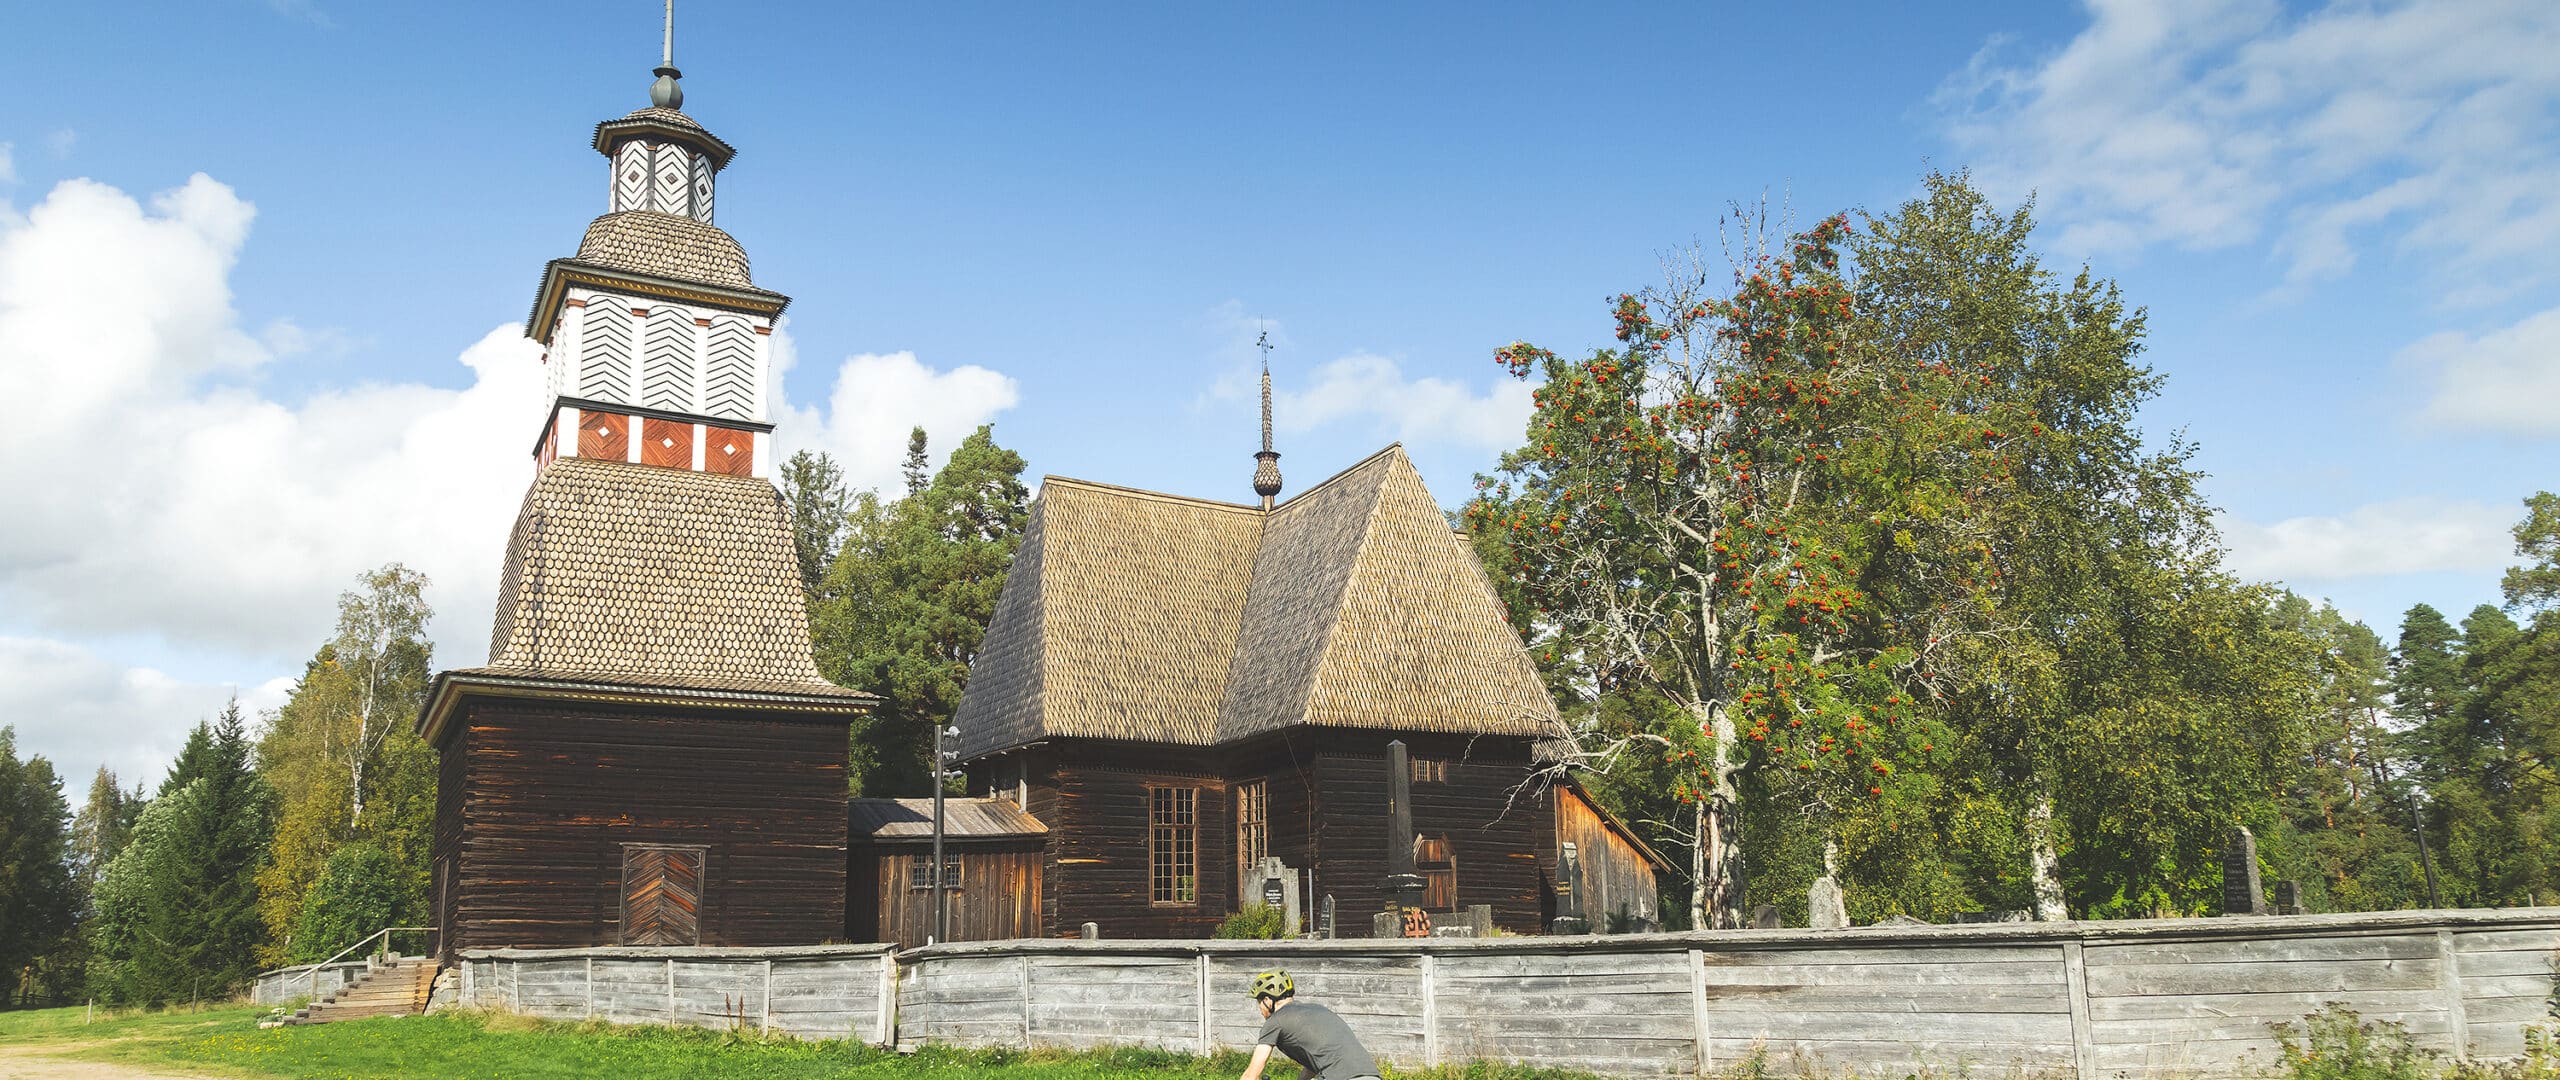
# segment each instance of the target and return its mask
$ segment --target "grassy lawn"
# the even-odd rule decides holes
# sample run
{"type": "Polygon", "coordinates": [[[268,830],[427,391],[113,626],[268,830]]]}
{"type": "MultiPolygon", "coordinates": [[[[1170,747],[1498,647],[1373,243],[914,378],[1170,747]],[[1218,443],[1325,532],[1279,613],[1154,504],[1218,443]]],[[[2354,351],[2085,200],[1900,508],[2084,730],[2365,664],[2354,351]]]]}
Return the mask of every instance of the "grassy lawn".
{"type": "MultiPolygon", "coordinates": [[[[325,1078],[372,1077],[448,1080],[591,1077],[631,1080],[734,1078],[885,1080],[1104,1080],[1108,1078],[1231,1078],[1243,1071],[1244,1055],[1231,1053],[1209,1058],[1140,1049],[1082,1053],[949,1050],[935,1046],[908,1056],[851,1042],[810,1043],[689,1029],[550,1023],[505,1016],[444,1014],[262,1030],[255,1026],[267,1010],[250,1008],[114,1016],[83,1025],[83,1009],[0,1012],[0,1046],[60,1046],[70,1057],[255,1077],[325,1078]]],[[[1588,1073],[1479,1066],[1426,1072],[1393,1071],[1391,1076],[1473,1080],[1582,1080],[1588,1073]]],[[[1281,1060],[1266,1076],[1295,1077],[1296,1069],[1281,1060]]]]}

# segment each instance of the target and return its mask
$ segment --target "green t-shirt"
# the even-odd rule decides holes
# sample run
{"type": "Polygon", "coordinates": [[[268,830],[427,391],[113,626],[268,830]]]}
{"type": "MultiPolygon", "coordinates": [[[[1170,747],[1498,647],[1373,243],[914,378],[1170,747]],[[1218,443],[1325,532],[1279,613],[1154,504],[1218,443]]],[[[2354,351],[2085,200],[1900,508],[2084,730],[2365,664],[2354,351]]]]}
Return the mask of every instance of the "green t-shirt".
{"type": "Polygon", "coordinates": [[[1378,1066],[1345,1022],[1325,1006],[1309,1003],[1291,1003],[1277,1009],[1263,1023],[1255,1042],[1274,1047],[1301,1066],[1306,1071],[1306,1080],[1346,1080],[1378,1076],[1378,1066]]]}

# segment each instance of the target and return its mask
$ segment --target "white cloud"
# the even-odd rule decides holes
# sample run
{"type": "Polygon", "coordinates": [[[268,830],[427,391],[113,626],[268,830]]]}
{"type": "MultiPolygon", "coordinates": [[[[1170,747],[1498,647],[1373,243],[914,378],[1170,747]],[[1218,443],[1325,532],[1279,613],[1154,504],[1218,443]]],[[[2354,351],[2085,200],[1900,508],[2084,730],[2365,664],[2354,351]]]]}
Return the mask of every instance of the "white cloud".
{"type": "Polygon", "coordinates": [[[287,668],[329,631],[336,596],[362,570],[397,559],[430,576],[441,658],[465,663],[479,659],[504,531],[522,494],[541,386],[538,352],[512,325],[495,329],[460,355],[470,383],[460,391],[405,383],[327,390],[289,407],[256,392],[253,375],[283,347],[309,345],[313,336],[281,321],[261,338],[243,331],[226,280],[256,211],[227,187],[200,175],[145,207],[117,190],[83,180],[61,184],[20,223],[0,225],[0,383],[36,406],[0,430],[0,589],[16,626],[83,639],[135,634],[287,668]]]}
{"type": "Polygon", "coordinates": [[[2336,516],[2303,516],[2263,525],[2227,518],[2220,523],[2229,551],[2227,564],[2234,573],[2250,579],[2299,583],[2438,571],[2495,572],[2511,561],[2513,509],[2476,502],[2419,496],[2369,504],[2336,516]]]}
{"type": "Polygon", "coordinates": [[[2560,435],[2560,307],[2530,316],[2511,326],[2475,338],[2451,331],[2431,335],[2404,348],[2396,359],[2404,369],[2418,372],[2432,383],[2432,395],[2417,416],[2422,423],[2449,428],[2545,436],[2560,435]]]}
{"type": "Polygon", "coordinates": [[[13,184],[17,182],[17,176],[14,165],[13,144],[8,142],[0,142],[0,184],[13,184]]]}
{"type": "MultiPolygon", "coordinates": [[[[901,469],[912,427],[926,428],[930,455],[939,464],[970,433],[1019,401],[1019,386],[1014,378],[974,364],[943,371],[924,364],[909,350],[893,353],[853,355],[839,364],[823,409],[795,409],[786,402],[777,411],[777,434],[784,456],[797,449],[821,450],[834,458],[852,488],[874,488],[890,494],[902,491],[901,469]]],[[[794,350],[786,331],[773,334],[776,381],[794,362],[794,350]]]]}
{"type": "Polygon", "coordinates": [[[2271,240],[2296,283],[2345,273],[2370,232],[2442,260],[2450,297],[2475,303],[2526,285],[2553,268],[2546,254],[2560,239],[2560,107],[2560,8],[2542,0],[2480,0],[2468,3],[2372,3],[2338,0],[2310,13],[2290,14],[2272,0],[2091,0],[2091,25],[2057,52],[2022,64],[2006,61],[2006,42],[1994,40],[1937,94],[1953,141],[1972,156],[1984,184],[2011,198],[2035,190],[2064,247],[2080,252],[2158,244],[2213,248],[2271,240]]]}
{"type": "Polygon", "coordinates": [[[283,678],[239,688],[188,683],[149,668],[124,668],[84,648],[43,640],[0,636],[0,714],[16,727],[20,756],[42,753],[54,762],[68,798],[76,804],[85,793],[93,770],[101,763],[116,773],[123,786],[156,785],[195,722],[213,719],[236,694],[253,725],[258,713],[281,704],[291,682],[283,678]]]}
{"type": "Polygon", "coordinates": [[[1498,380],[1482,395],[1456,381],[1433,377],[1407,378],[1397,360],[1363,352],[1338,358],[1318,367],[1307,390],[1275,393],[1275,424],[1285,431],[1304,431],[1335,424],[1366,421],[1408,443],[1456,442],[1470,447],[1500,449],[1519,443],[1532,409],[1532,386],[1517,380],[1498,380]]]}

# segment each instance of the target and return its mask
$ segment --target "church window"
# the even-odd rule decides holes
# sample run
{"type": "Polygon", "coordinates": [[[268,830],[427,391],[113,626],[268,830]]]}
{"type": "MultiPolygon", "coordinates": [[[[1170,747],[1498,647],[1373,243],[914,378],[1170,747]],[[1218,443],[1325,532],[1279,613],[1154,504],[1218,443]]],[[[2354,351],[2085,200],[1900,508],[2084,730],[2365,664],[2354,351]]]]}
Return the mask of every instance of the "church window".
{"type": "Polygon", "coordinates": [[[1253,780],[1239,784],[1236,789],[1237,851],[1240,883],[1253,881],[1269,852],[1268,827],[1267,782],[1262,780],[1253,780]]]}
{"type": "Polygon", "coordinates": [[[1429,783],[1447,783],[1449,761],[1437,759],[1415,758],[1410,761],[1411,782],[1416,784],[1429,783]]]}
{"type": "MultiPolygon", "coordinates": [[[[909,886],[911,890],[930,890],[932,886],[932,858],[929,854],[912,856],[909,863],[909,886]]],[[[945,853],[944,862],[944,883],[946,888],[956,890],[962,888],[962,861],[956,854],[945,853]]]]}
{"type": "Polygon", "coordinates": [[[1156,904],[1196,904],[1198,899],[1196,810],[1198,789],[1191,787],[1149,787],[1150,822],[1148,856],[1151,901],[1156,904]]]}

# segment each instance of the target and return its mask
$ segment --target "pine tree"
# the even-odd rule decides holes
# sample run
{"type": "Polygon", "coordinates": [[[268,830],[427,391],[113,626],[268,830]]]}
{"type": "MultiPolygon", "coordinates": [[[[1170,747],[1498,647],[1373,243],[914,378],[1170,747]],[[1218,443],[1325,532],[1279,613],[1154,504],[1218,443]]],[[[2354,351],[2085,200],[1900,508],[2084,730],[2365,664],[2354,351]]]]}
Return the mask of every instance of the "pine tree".
{"type": "Polygon", "coordinates": [[[60,949],[72,928],[78,895],[70,873],[67,823],[69,812],[52,766],[43,756],[17,757],[14,727],[0,727],[0,1006],[33,1001],[43,987],[33,967],[38,960],[60,949]]]}
{"type": "Polygon", "coordinates": [[[838,683],[874,690],[886,698],[878,712],[856,727],[852,751],[856,791],[877,794],[924,794],[929,784],[925,760],[933,725],[946,723],[956,708],[1029,516],[1021,456],[994,443],[991,426],[980,428],[960,444],[931,481],[895,503],[883,504],[867,494],[854,500],[844,539],[812,618],[821,670],[838,683]]]}

